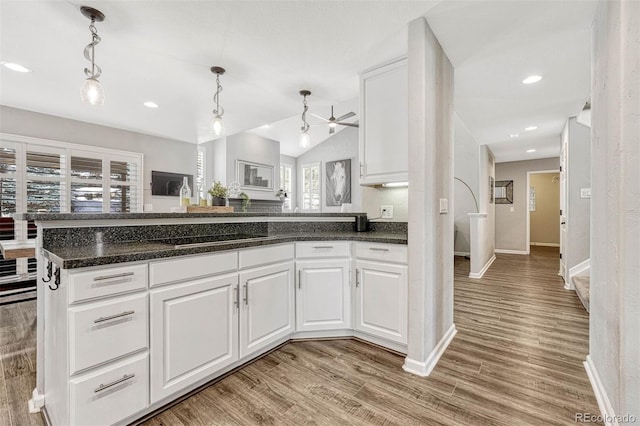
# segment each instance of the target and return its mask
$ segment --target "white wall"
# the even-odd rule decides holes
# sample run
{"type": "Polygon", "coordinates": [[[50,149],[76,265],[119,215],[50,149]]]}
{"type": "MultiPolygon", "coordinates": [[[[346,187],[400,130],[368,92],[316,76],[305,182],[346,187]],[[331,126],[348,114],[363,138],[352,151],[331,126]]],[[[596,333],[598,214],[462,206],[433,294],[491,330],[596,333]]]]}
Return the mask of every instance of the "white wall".
{"type": "Polygon", "coordinates": [[[381,206],[386,205],[392,205],[394,210],[394,215],[392,219],[377,219],[377,221],[404,222],[408,222],[408,188],[396,188],[362,187],[363,210],[369,218],[376,218],[381,216],[381,206]]]}
{"type": "Polygon", "coordinates": [[[567,215],[567,240],[564,244],[563,256],[566,256],[566,264],[569,269],[588,259],[590,255],[590,198],[580,198],[580,189],[591,187],[591,140],[590,129],[578,123],[574,117],[567,121],[568,138],[567,167],[566,173],[567,185],[566,203],[567,215]]]}
{"type": "MultiPolygon", "coordinates": [[[[362,212],[362,188],[359,184],[358,129],[349,127],[332,136],[297,158],[297,168],[296,177],[297,181],[296,200],[302,200],[302,166],[309,163],[321,162],[321,212],[339,212],[341,207],[332,207],[326,206],[326,171],[325,166],[328,161],[351,159],[351,178],[352,212],[362,212]]],[[[298,207],[302,208],[300,202],[298,207]]]]}
{"type": "Polygon", "coordinates": [[[472,231],[471,250],[470,274],[476,276],[480,274],[492,260],[495,254],[495,203],[490,202],[490,178],[495,178],[495,158],[490,148],[486,145],[481,145],[479,151],[479,173],[478,202],[481,215],[475,217],[470,220],[477,222],[471,226],[476,229],[475,236],[472,231]]]}
{"type": "Polygon", "coordinates": [[[496,180],[513,180],[513,204],[501,204],[495,205],[495,222],[498,226],[495,233],[495,249],[510,250],[522,252],[528,252],[527,241],[528,192],[527,183],[527,171],[559,170],[559,156],[553,158],[497,163],[495,168],[496,180]],[[509,210],[513,208],[513,213],[509,210]]]}
{"type": "MultiPolygon", "coordinates": [[[[275,200],[275,193],[280,189],[279,182],[280,142],[250,133],[239,133],[225,138],[221,138],[219,143],[224,143],[226,156],[225,167],[226,182],[222,183],[227,185],[237,180],[236,160],[243,160],[251,162],[274,166],[274,185],[272,190],[265,191],[259,190],[242,190],[253,199],[258,199],[275,200]]],[[[223,149],[218,147],[215,155],[222,155],[223,149]]],[[[218,175],[222,175],[222,171],[214,170],[214,174],[218,175]]],[[[215,162],[216,166],[223,163],[221,159],[215,162]]]]}
{"type": "Polygon", "coordinates": [[[152,170],[196,175],[197,145],[149,135],[43,114],[0,105],[0,132],[45,139],[142,153],[144,157],[143,184],[144,203],[152,203],[154,211],[169,211],[171,207],[179,206],[179,197],[152,196],[150,187],[152,170]]]}
{"type": "Polygon", "coordinates": [[[640,279],[640,114],[640,1],[608,1],[600,0],[593,27],[592,64],[592,166],[590,320],[590,352],[587,364],[591,372],[599,377],[601,385],[592,380],[603,409],[610,415],[634,415],[640,420],[640,279]]]}
{"type": "Polygon", "coordinates": [[[408,351],[403,369],[415,374],[428,375],[439,358],[438,347],[444,349],[456,333],[453,318],[453,212],[439,213],[439,199],[446,199],[453,203],[453,109],[454,71],[450,61],[424,18],[419,18],[409,23],[408,49],[409,151],[409,207],[408,276],[409,280],[408,351]]]}
{"type": "Polygon", "coordinates": [[[454,176],[464,181],[471,189],[473,195],[465,185],[458,181],[454,181],[454,223],[457,228],[457,234],[454,244],[454,251],[459,254],[470,254],[470,226],[469,213],[478,213],[479,206],[476,206],[473,196],[478,197],[479,191],[479,146],[458,115],[454,113],[454,176]]]}

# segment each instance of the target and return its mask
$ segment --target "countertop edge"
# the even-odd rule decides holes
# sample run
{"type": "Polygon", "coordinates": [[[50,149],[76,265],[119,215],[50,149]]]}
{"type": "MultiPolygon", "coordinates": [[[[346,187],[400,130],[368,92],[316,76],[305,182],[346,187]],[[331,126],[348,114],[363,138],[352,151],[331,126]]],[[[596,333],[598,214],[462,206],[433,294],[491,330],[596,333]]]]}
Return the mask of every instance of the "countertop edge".
{"type": "Polygon", "coordinates": [[[63,269],[74,269],[99,266],[112,265],[121,263],[136,262],[167,258],[203,254],[231,250],[279,244],[292,242],[315,241],[342,241],[365,242],[407,245],[407,236],[403,234],[387,234],[375,235],[365,232],[361,235],[357,233],[349,234],[328,234],[322,233],[291,236],[276,236],[267,240],[244,242],[236,242],[205,247],[197,247],[178,249],[169,246],[165,249],[158,249],[133,253],[127,253],[85,258],[64,258],[52,251],[43,248],[43,253],[45,257],[63,269]]]}

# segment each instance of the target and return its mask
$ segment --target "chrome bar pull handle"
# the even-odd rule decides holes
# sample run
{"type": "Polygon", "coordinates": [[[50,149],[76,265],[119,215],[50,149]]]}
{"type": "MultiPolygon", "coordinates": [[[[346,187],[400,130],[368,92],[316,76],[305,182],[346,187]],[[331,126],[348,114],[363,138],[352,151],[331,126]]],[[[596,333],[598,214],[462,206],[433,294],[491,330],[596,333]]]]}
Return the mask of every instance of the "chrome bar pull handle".
{"type": "Polygon", "coordinates": [[[96,323],[96,324],[115,319],[135,314],[135,313],[135,310],[127,311],[117,314],[105,317],[101,317],[93,321],[96,323]]]}
{"type": "Polygon", "coordinates": [[[239,287],[241,286],[237,285],[236,284],[234,294],[235,292],[234,304],[237,309],[239,309],[240,305],[240,296],[239,291],[240,293],[239,287]]]}
{"type": "Polygon", "coordinates": [[[358,287],[360,283],[360,273],[359,269],[356,269],[356,287],[358,287]]]}
{"type": "Polygon", "coordinates": [[[302,279],[302,272],[301,268],[298,272],[298,288],[301,289],[302,279]]]}
{"type": "Polygon", "coordinates": [[[334,247],[331,245],[327,245],[323,246],[313,246],[314,249],[331,249],[334,247]]]}
{"type": "Polygon", "coordinates": [[[100,384],[98,388],[94,389],[94,393],[98,393],[116,385],[117,385],[131,379],[135,377],[135,374],[128,374],[130,375],[125,375],[121,378],[114,381],[105,385],[104,384],[100,384]]]}
{"type": "Polygon", "coordinates": [[[100,276],[93,278],[93,281],[101,281],[113,279],[129,277],[134,275],[134,272],[124,272],[126,273],[114,274],[115,275],[100,276]]]}
{"type": "Polygon", "coordinates": [[[382,251],[387,252],[390,250],[386,248],[371,247],[368,249],[375,251],[382,251]]]}
{"type": "Polygon", "coordinates": [[[244,297],[243,302],[244,300],[245,305],[248,305],[248,283],[245,283],[244,286],[244,297]]]}

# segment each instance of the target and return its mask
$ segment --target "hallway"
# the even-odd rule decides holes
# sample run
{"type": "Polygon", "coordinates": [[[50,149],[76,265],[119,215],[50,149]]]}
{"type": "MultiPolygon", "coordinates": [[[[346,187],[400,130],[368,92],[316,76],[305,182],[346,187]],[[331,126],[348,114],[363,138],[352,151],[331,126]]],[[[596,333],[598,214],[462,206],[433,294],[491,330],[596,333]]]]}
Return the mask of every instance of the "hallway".
{"type": "MultiPolygon", "coordinates": [[[[404,358],[361,342],[346,340],[289,343],[149,420],[148,425],[290,424],[313,423],[323,425],[344,424],[545,425],[575,425],[575,413],[599,414],[598,407],[582,363],[588,351],[588,315],[573,292],[565,291],[558,275],[558,249],[533,246],[531,256],[500,255],[482,280],[468,279],[469,260],[455,257],[455,322],[459,332],[429,378],[420,378],[401,371],[404,358]]],[[[2,371],[0,377],[0,425],[42,424],[38,415],[28,415],[26,403],[34,382],[33,358],[35,353],[35,334],[26,328],[33,327],[34,302],[0,306],[0,348],[2,371]]]]}

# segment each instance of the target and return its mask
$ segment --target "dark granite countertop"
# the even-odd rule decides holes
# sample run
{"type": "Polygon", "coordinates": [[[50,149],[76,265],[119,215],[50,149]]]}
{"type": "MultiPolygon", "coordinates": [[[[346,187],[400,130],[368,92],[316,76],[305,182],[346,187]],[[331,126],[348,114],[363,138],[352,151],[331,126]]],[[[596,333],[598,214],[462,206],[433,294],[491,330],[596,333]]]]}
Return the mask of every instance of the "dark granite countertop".
{"type": "Polygon", "coordinates": [[[14,214],[14,219],[19,220],[50,221],[77,220],[130,220],[153,219],[168,219],[181,218],[185,219],[202,218],[241,217],[239,218],[258,217],[292,217],[302,219],[312,217],[325,217],[329,218],[366,216],[366,213],[360,213],[356,212],[350,213],[240,213],[168,213],[149,213],[26,213],[14,214]]]}
{"type": "Polygon", "coordinates": [[[395,244],[407,244],[407,235],[403,233],[369,232],[303,232],[299,233],[285,233],[271,234],[263,239],[253,239],[249,241],[237,241],[202,247],[176,248],[170,244],[153,241],[134,241],[118,243],[105,243],[100,246],[96,244],[81,246],[52,247],[44,251],[45,256],[64,269],[71,269],[128,262],[140,261],[236,249],[300,241],[335,241],[339,240],[386,243],[395,244]]]}

